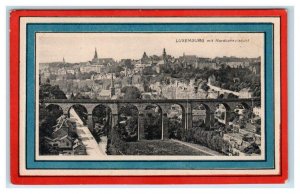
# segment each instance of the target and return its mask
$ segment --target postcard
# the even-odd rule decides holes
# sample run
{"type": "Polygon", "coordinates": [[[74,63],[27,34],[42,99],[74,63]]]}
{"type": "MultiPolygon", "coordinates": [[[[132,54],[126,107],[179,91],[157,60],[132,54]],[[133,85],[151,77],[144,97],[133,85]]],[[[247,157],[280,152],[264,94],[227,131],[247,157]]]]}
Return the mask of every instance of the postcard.
{"type": "Polygon", "coordinates": [[[10,49],[11,67],[11,181],[17,184],[172,184],[235,183],[284,183],[287,179],[287,33],[286,10],[264,10],[200,10],[11,10],[10,49]]]}

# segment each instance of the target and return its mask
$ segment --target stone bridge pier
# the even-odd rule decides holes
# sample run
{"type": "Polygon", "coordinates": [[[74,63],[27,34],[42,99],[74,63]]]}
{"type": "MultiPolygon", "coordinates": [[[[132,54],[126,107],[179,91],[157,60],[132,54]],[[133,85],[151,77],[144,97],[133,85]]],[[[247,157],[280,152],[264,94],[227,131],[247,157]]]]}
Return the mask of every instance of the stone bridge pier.
{"type": "MultiPolygon", "coordinates": [[[[145,138],[145,133],[144,122],[146,111],[146,107],[150,105],[150,104],[137,104],[134,106],[138,107],[139,114],[138,117],[138,140],[146,139],[145,138]]],[[[151,104],[151,105],[155,105],[160,108],[161,118],[161,138],[162,140],[168,138],[168,123],[167,112],[169,107],[170,107],[169,105],[151,104]]]]}

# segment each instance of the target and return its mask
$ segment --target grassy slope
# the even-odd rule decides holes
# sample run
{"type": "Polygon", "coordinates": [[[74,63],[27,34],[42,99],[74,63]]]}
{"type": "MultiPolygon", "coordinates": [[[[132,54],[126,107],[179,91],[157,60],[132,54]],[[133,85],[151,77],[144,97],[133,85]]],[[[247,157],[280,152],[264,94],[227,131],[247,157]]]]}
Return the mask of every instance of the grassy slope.
{"type": "Polygon", "coordinates": [[[200,151],[181,144],[168,140],[163,140],[165,141],[159,140],[142,140],[144,141],[132,142],[127,142],[126,145],[126,153],[122,154],[129,155],[208,155],[200,151]]]}

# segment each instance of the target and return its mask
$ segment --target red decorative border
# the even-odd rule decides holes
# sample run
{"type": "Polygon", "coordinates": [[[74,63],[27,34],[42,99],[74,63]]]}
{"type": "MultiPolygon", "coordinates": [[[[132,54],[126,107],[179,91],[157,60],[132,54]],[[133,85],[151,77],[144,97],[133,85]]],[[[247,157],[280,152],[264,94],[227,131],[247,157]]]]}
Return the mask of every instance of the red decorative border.
{"type": "Polygon", "coordinates": [[[39,185],[58,184],[237,184],[260,183],[284,183],[288,177],[288,96],[287,73],[287,14],[286,10],[280,9],[273,9],[233,10],[215,9],[213,10],[13,10],[10,14],[10,128],[10,148],[11,182],[14,184],[35,184],[39,185]],[[58,17],[123,17],[213,17],[219,16],[226,17],[247,17],[251,16],[262,17],[280,17],[281,45],[280,51],[281,55],[281,131],[280,148],[281,155],[280,159],[281,169],[279,175],[237,175],[187,176],[21,176],[19,173],[19,57],[20,41],[19,37],[20,23],[20,17],[31,17],[29,16],[40,17],[54,16],[58,17]]]}

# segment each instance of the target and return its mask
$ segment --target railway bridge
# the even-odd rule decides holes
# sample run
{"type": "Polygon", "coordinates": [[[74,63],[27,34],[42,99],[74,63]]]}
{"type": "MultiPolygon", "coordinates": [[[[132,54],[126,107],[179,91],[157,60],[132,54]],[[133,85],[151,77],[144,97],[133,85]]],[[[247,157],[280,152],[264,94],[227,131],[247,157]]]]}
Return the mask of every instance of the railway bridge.
{"type": "Polygon", "coordinates": [[[96,107],[100,105],[108,108],[111,115],[110,120],[112,128],[118,123],[120,109],[129,105],[136,107],[138,114],[138,139],[144,139],[144,120],[146,109],[149,105],[155,105],[160,108],[161,114],[161,120],[162,122],[161,127],[162,133],[161,139],[165,139],[168,138],[168,124],[167,113],[171,106],[175,104],[180,106],[182,110],[182,126],[187,130],[192,127],[192,120],[196,113],[193,108],[200,105],[205,108],[204,109],[206,113],[205,122],[206,126],[212,126],[215,121],[215,112],[219,109],[220,105],[223,105],[224,113],[223,123],[226,124],[228,123],[228,113],[233,112],[235,108],[239,105],[247,109],[253,110],[252,109],[255,103],[261,100],[258,98],[249,98],[245,99],[168,99],[134,100],[102,100],[80,99],[73,100],[65,99],[57,99],[45,100],[40,103],[44,103],[46,107],[53,105],[60,107],[65,115],[69,117],[69,112],[71,108],[75,105],[80,105],[84,107],[86,111],[87,117],[87,123],[90,130],[92,131],[94,126],[93,121],[93,112],[96,107]]]}

